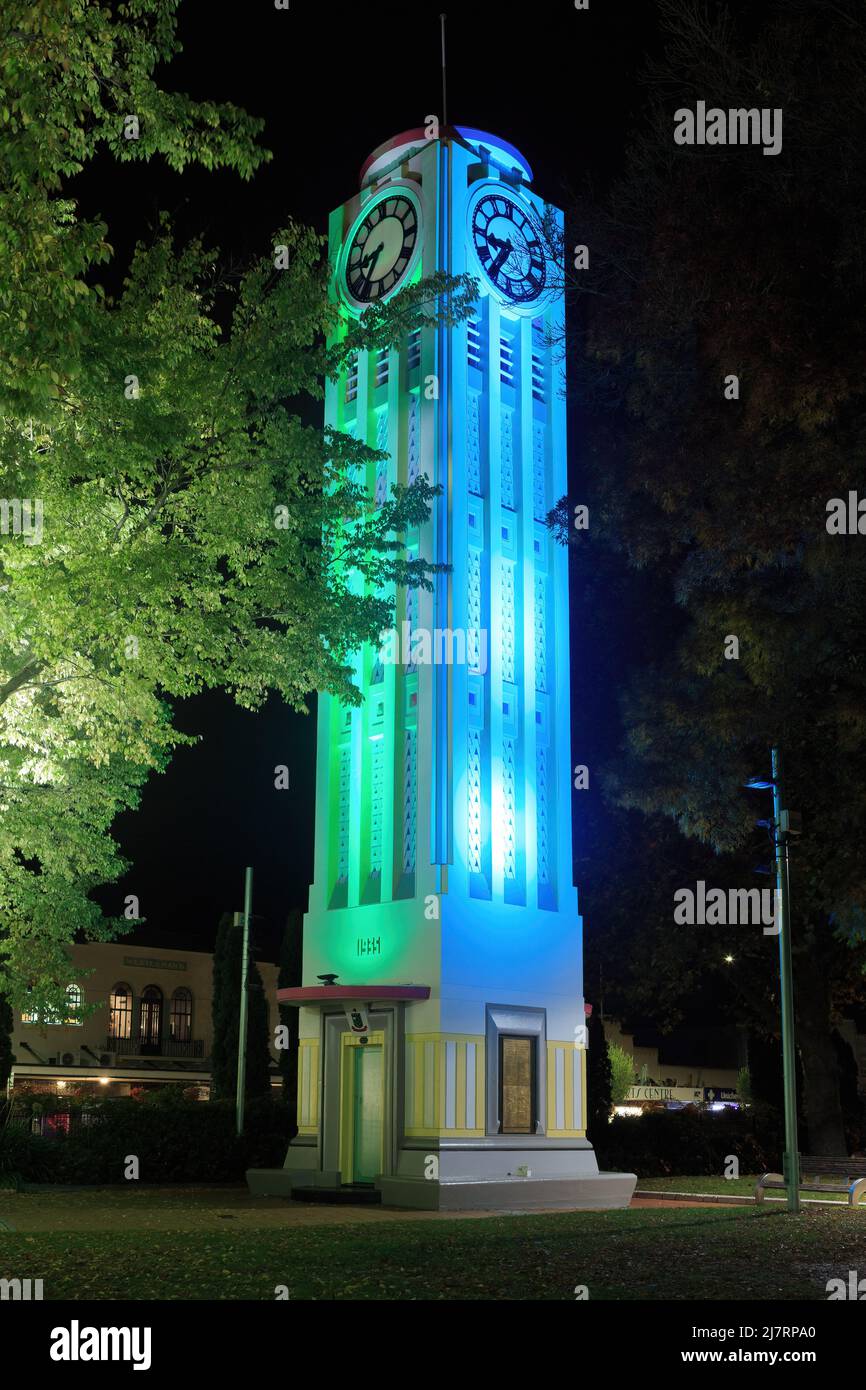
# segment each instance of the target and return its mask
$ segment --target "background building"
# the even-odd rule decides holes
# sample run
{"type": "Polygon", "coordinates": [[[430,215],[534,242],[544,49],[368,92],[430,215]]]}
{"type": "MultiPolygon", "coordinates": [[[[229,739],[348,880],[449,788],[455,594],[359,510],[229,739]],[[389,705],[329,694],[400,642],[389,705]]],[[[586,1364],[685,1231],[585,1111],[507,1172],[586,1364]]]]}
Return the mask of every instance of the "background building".
{"type": "MultiPolygon", "coordinates": [[[[86,979],[68,989],[69,1006],[63,1018],[52,1019],[15,1013],[11,1048],[15,1057],[9,1084],[10,1091],[72,1088],[122,1096],[141,1088],[170,1084],[199,1087],[203,1100],[210,1092],[212,1037],[212,954],[126,944],[91,943],[70,948],[74,966],[86,979]],[[83,1005],[100,1004],[90,1016],[84,1016],[83,1005]]],[[[265,988],[271,1037],[276,1023],[276,965],[258,962],[265,988]]],[[[279,1084],[274,1053],[273,1085],[279,1084]]]]}

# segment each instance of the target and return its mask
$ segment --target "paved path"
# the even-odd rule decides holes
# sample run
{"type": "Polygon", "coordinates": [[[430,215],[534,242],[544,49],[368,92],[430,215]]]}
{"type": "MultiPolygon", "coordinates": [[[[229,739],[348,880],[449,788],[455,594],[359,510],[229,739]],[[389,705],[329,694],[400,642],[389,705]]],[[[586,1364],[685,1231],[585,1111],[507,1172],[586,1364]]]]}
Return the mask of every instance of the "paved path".
{"type": "Polygon", "coordinates": [[[630,1208],[645,1208],[652,1209],[686,1207],[698,1207],[719,1209],[722,1205],[731,1206],[740,1204],[724,1204],[696,1199],[633,1197],[630,1208]]]}

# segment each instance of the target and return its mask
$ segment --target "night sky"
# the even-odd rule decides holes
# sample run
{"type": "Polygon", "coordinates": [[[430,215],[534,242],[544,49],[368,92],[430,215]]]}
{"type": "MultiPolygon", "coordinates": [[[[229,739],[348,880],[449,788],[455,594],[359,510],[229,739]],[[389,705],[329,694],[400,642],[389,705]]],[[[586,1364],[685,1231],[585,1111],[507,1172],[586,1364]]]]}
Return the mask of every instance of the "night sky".
{"type": "MultiPolygon", "coordinates": [[[[117,257],[102,281],[115,290],[136,238],[146,237],[160,209],[170,211],[181,236],[201,233],[228,258],[242,259],[271,246],[271,233],[288,215],[325,232],[328,213],[356,190],[361,162],[381,142],[441,111],[439,5],[323,5],[299,0],[285,13],[266,0],[228,7],[187,0],[180,8],[181,55],[158,75],[164,86],[199,98],[233,102],[267,121],[261,141],[275,157],[249,184],[226,172],[171,174],[160,162],[119,166],[102,157],[70,186],[84,214],[104,216],[117,257]]],[[[273,940],[291,906],[304,907],[313,864],[315,700],[309,717],[295,715],[274,698],[256,715],[237,709],[226,695],[210,694],[177,705],[178,727],[202,735],[198,747],[178,750],[167,772],[150,780],[139,810],[119,818],[116,836],[134,866],[126,878],[98,895],[107,911],[120,911],[126,893],[136,893],[147,924],[140,939],[208,949],[220,914],[242,905],[244,865],[255,866],[255,911],[262,916],[262,941],[273,940]],[[290,766],[291,790],[273,790],[273,767],[280,762],[290,766]]],[[[502,134],[524,153],[535,170],[535,188],[566,207],[569,189],[590,180],[599,191],[616,175],[644,98],[640,69],[658,41],[654,3],[594,0],[586,13],[560,0],[511,10],[505,6],[451,6],[448,23],[448,120],[502,134]]],[[[617,662],[623,670],[642,657],[635,638],[642,617],[636,600],[603,663],[573,631],[575,762],[599,762],[615,749],[617,662]]],[[[572,405],[570,417],[572,492],[580,486],[580,406],[572,405]]],[[[576,859],[580,881],[581,823],[576,821],[576,859]]],[[[581,594],[581,574],[571,576],[576,599],[581,594]]]]}

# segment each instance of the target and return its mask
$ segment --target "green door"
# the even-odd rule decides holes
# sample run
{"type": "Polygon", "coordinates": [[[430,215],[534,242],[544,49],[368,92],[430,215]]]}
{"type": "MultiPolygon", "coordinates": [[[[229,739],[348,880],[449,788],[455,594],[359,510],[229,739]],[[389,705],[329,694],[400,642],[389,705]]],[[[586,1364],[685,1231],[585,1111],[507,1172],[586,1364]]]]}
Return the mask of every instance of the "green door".
{"type": "Polygon", "coordinates": [[[383,1046],[369,1045],[352,1047],[354,1061],[353,1166],[353,1181],[359,1183],[372,1183],[381,1170],[383,1123],[383,1046]]]}

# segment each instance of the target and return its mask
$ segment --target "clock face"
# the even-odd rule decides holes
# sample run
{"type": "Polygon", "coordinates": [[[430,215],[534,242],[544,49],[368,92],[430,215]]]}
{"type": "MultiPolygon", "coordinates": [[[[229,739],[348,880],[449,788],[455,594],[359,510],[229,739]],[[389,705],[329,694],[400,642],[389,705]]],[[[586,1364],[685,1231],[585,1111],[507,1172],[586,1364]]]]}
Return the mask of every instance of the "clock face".
{"type": "Polygon", "coordinates": [[[403,193],[395,193],[379,200],[368,210],[352,236],[346,255],[344,275],[346,287],[351,298],[358,304],[380,303],[395,290],[406,274],[418,241],[419,217],[415,203],[403,193]]]}
{"type": "Polygon", "coordinates": [[[535,230],[535,224],[526,210],[508,196],[492,190],[483,194],[474,205],[471,216],[471,237],[476,254],[487,278],[502,297],[516,304],[529,304],[544,293],[547,279],[545,254],[535,230]]]}

